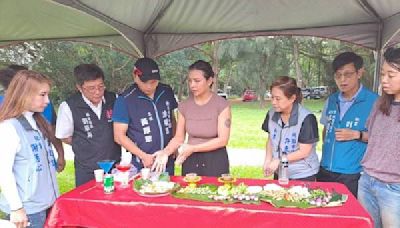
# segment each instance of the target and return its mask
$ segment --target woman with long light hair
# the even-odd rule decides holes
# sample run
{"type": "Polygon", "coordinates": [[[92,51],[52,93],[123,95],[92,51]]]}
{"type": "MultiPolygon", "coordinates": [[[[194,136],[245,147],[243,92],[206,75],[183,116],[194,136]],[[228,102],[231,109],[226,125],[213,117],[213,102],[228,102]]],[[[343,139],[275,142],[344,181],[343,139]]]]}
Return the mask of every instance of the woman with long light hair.
{"type": "Polygon", "coordinates": [[[0,174],[1,172],[0,185],[1,190],[0,197],[0,209],[7,214],[10,220],[18,227],[43,227],[46,219],[46,212],[53,204],[59,194],[56,179],[56,173],[57,165],[52,148],[51,143],[54,137],[50,126],[41,114],[49,102],[48,96],[51,83],[49,79],[42,74],[32,71],[24,70],[18,72],[14,77],[9,86],[6,92],[4,101],[0,109],[0,174]]]}

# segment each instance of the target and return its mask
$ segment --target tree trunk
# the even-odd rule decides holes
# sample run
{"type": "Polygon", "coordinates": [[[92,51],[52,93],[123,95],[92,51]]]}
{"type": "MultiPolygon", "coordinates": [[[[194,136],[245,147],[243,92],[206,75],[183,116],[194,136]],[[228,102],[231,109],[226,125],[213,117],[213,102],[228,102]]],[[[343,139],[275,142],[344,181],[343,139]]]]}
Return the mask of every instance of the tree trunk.
{"type": "Polygon", "coordinates": [[[185,86],[187,78],[187,77],[185,73],[181,73],[179,86],[178,91],[178,100],[181,101],[182,99],[185,86]]]}
{"type": "Polygon", "coordinates": [[[303,77],[300,64],[299,61],[299,47],[298,43],[296,39],[292,37],[293,45],[293,52],[295,65],[296,73],[297,83],[299,88],[302,88],[303,82],[303,77]]]}
{"type": "Polygon", "coordinates": [[[213,70],[215,74],[214,78],[215,82],[213,83],[212,90],[215,92],[217,92],[218,87],[218,83],[219,67],[219,60],[218,55],[219,41],[212,41],[211,44],[213,50],[212,51],[212,64],[213,70]]]}
{"type": "Polygon", "coordinates": [[[232,67],[233,69],[233,64],[234,63],[230,62],[228,71],[226,77],[226,81],[223,87],[224,92],[227,93],[228,97],[230,94],[229,94],[230,92],[228,88],[228,86],[232,83],[230,83],[232,76],[233,72],[232,67]]]}
{"type": "Polygon", "coordinates": [[[259,81],[259,100],[259,104],[260,108],[264,108],[265,103],[264,100],[264,95],[266,91],[266,80],[269,69],[266,69],[268,65],[268,62],[269,58],[268,54],[264,54],[262,55],[262,59],[263,65],[266,67],[262,68],[262,72],[260,72],[259,81]]]}

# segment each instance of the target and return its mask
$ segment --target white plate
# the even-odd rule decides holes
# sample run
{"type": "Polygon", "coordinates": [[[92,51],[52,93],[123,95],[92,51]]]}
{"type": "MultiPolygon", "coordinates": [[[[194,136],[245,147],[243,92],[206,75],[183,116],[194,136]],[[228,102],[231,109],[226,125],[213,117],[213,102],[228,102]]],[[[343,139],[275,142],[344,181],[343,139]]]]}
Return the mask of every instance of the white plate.
{"type": "Polygon", "coordinates": [[[170,194],[170,192],[161,193],[153,194],[149,194],[143,193],[136,191],[135,192],[139,195],[145,197],[161,197],[166,196],[170,194]]]}
{"type": "Polygon", "coordinates": [[[264,189],[260,186],[248,186],[246,192],[250,194],[257,194],[263,190],[264,189]]]}

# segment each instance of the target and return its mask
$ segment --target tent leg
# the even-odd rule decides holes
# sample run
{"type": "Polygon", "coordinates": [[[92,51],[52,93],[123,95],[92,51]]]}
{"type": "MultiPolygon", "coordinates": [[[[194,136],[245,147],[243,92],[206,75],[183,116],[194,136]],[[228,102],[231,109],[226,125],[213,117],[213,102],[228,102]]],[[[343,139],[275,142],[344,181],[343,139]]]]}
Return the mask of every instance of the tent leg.
{"type": "Polygon", "coordinates": [[[375,66],[374,74],[373,87],[373,91],[379,93],[380,93],[379,89],[380,81],[380,74],[382,62],[382,49],[378,49],[380,50],[374,51],[376,63],[375,66]]]}

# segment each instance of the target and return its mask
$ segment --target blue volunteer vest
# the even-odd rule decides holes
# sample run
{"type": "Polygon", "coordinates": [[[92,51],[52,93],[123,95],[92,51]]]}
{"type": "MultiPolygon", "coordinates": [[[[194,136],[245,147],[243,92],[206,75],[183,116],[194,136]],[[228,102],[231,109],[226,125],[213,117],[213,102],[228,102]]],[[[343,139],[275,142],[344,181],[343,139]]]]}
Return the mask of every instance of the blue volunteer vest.
{"type": "MultiPolygon", "coordinates": [[[[59,194],[56,178],[56,169],[57,165],[51,145],[48,140],[44,140],[41,134],[38,130],[34,130],[24,116],[22,116],[17,119],[11,119],[9,120],[15,128],[20,138],[20,142],[21,148],[16,154],[14,161],[13,170],[20,199],[27,214],[33,214],[47,209],[52,206],[59,194]]],[[[0,196],[0,209],[9,215],[10,209],[7,201],[1,193],[0,196]]]]}
{"type": "MultiPolygon", "coordinates": [[[[124,103],[128,113],[129,119],[127,135],[136,145],[140,149],[148,154],[152,154],[164,148],[173,137],[172,120],[172,114],[177,105],[172,88],[160,82],[155,92],[154,99],[148,97],[134,84],[118,97],[118,99],[124,99],[124,103]]],[[[134,155],[133,163],[136,168],[140,169],[143,167],[139,158],[134,155]]],[[[171,175],[173,172],[173,160],[171,155],[167,165],[167,170],[171,175]]],[[[113,117],[114,122],[125,122],[114,115],[113,117]]],[[[117,113],[116,109],[120,109],[118,101],[114,109],[114,113],[117,113]]]]}
{"type": "Polygon", "coordinates": [[[346,174],[355,174],[361,172],[361,167],[360,162],[366,150],[367,144],[358,140],[342,141],[335,141],[335,128],[348,128],[359,131],[366,131],[366,122],[378,95],[364,87],[363,87],[353,103],[340,121],[339,91],[333,94],[328,98],[328,103],[326,111],[326,115],[328,122],[325,127],[326,131],[324,144],[323,142],[321,165],[324,169],[334,172],[346,174]]]}

